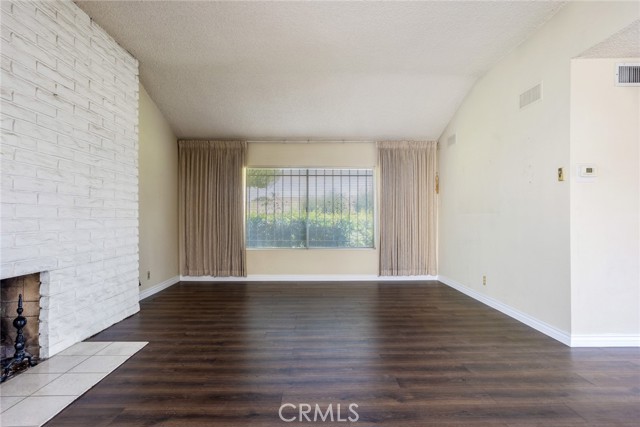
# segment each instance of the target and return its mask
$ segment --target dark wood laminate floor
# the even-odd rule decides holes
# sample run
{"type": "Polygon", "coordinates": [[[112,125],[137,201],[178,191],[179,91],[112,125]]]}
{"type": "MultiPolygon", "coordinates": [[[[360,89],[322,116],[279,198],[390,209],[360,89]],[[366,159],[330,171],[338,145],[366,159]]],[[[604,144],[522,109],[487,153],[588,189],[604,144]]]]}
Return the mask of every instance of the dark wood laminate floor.
{"type": "Polygon", "coordinates": [[[142,302],[141,312],[103,331],[90,340],[149,341],[149,345],[49,422],[46,426],[227,426],[347,425],[372,426],[637,426],[640,419],[640,349],[571,349],[437,282],[417,283],[180,283],[142,302]],[[356,423],[302,422],[285,423],[278,418],[279,405],[289,402],[346,407],[356,402],[359,419],[356,423]]]}

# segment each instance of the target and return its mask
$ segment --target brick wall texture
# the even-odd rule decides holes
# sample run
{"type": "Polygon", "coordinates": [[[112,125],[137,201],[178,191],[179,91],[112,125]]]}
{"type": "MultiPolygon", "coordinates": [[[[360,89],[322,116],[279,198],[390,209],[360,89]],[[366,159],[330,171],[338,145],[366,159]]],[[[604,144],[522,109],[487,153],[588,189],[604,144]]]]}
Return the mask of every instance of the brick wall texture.
{"type": "Polygon", "coordinates": [[[14,2],[1,0],[0,80],[1,150],[1,233],[0,277],[8,278],[41,271],[40,332],[41,357],[48,357],[138,311],[138,62],[71,1],[14,2]]]}

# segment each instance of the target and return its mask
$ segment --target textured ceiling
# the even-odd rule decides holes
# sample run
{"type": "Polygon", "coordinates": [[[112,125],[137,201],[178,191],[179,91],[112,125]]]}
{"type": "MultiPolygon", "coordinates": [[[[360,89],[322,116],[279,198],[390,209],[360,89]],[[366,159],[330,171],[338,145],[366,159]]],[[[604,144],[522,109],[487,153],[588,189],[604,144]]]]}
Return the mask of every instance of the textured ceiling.
{"type": "Polygon", "coordinates": [[[537,29],[563,5],[558,2],[221,2],[77,1],[78,5],[140,61],[141,81],[167,119],[178,137],[208,138],[367,139],[434,139],[438,137],[477,78],[537,29]]]}
{"type": "Polygon", "coordinates": [[[640,20],[638,20],[627,27],[600,43],[596,45],[579,56],[582,58],[640,58],[640,20]]]}

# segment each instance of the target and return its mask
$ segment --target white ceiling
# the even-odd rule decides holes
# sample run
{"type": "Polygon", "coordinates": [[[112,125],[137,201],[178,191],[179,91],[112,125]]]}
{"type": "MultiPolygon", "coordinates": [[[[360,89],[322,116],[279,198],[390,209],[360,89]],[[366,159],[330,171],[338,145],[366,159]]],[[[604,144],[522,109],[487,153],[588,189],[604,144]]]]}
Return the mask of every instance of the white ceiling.
{"type": "Polygon", "coordinates": [[[169,122],[178,137],[190,138],[385,139],[437,139],[475,81],[500,59],[529,36],[563,5],[559,2],[536,1],[470,2],[211,2],[76,1],[78,5],[139,60],[141,81],[169,122]]]}

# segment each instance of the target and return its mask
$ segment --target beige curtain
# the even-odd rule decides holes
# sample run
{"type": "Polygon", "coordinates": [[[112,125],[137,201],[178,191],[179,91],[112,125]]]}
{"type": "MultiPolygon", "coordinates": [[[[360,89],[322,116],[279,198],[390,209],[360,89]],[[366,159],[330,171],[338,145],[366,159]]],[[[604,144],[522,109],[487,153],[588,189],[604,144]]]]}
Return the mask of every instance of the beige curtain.
{"type": "Polygon", "coordinates": [[[243,168],[245,164],[247,146],[246,142],[236,141],[190,141],[180,140],[179,145],[179,170],[180,182],[179,205],[180,231],[180,266],[182,275],[195,276],[246,276],[246,263],[244,229],[243,194],[243,168]]]}
{"type": "Polygon", "coordinates": [[[426,142],[391,141],[377,143],[380,174],[380,249],[379,272],[381,276],[430,275],[437,275],[437,251],[436,247],[437,235],[436,157],[437,149],[437,142],[426,142]]]}

